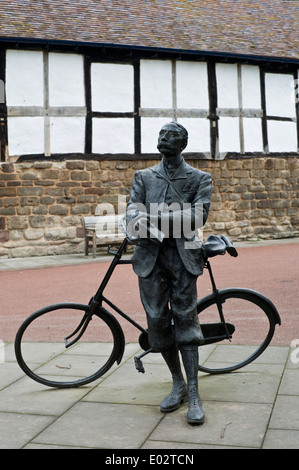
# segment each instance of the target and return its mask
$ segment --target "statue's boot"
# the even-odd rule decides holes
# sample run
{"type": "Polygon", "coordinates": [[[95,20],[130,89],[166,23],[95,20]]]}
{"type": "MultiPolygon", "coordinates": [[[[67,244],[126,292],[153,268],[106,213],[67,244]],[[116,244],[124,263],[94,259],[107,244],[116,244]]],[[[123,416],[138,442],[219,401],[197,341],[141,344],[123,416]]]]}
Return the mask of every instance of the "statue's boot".
{"type": "Polygon", "coordinates": [[[161,402],[160,407],[160,411],[164,413],[171,412],[178,409],[182,403],[188,401],[188,392],[186,384],[182,373],[181,368],[178,351],[178,350],[175,344],[168,349],[161,353],[171,373],[173,382],[173,386],[171,391],[169,395],[161,402]]]}
{"type": "Polygon", "coordinates": [[[187,377],[188,389],[188,407],[187,420],[189,424],[196,425],[202,424],[204,422],[205,416],[200,398],[198,391],[198,347],[195,345],[186,346],[188,345],[181,347],[181,351],[183,362],[187,377]]]}

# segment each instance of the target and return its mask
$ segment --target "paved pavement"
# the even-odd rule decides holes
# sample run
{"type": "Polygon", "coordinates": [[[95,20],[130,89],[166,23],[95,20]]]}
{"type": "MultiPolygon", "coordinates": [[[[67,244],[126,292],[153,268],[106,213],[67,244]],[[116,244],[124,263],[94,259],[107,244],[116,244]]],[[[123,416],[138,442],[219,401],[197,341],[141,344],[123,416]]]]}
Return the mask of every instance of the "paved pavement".
{"type": "MultiPolygon", "coordinates": [[[[183,404],[179,410],[165,415],[159,412],[159,404],[171,387],[170,375],[159,353],[148,355],[144,360],[146,374],[141,374],[136,371],[133,358],[140,346],[132,341],[127,345],[123,362],[116,366],[98,381],[81,388],[60,390],[46,387],[33,381],[24,375],[16,363],[12,341],[7,341],[0,351],[0,448],[25,449],[103,449],[103,456],[138,456],[148,462],[149,456],[165,455],[164,459],[181,464],[184,457],[168,457],[172,455],[183,455],[188,451],[189,458],[197,458],[199,449],[248,449],[299,448],[299,351],[287,341],[273,343],[259,359],[242,370],[229,374],[215,376],[199,373],[199,389],[206,415],[206,422],[200,426],[191,426],[186,422],[187,404],[183,404]],[[149,453],[141,453],[141,449],[149,453]]],[[[68,255],[67,257],[35,258],[24,260],[0,260],[4,273],[28,268],[33,269],[48,266],[94,263],[94,260],[68,255]]],[[[223,361],[229,361],[232,354],[237,354],[247,346],[226,346],[222,345],[211,351],[210,359],[221,357],[223,361]]],[[[299,338],[298,315],[297,309],[296,328],[289,340],[299,338]]],[[[298,239],[274,243],[278,247],[284,247],[287,242],[296,245],[298,239]]]]}

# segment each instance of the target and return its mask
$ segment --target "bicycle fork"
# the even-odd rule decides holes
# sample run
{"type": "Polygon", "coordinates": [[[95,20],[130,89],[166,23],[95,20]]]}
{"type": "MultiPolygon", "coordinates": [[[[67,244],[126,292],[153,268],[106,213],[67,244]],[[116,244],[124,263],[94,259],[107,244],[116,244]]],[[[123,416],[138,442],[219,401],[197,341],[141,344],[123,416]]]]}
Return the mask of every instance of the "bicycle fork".
{"type": "Polygon", "coordinates": [[[65,344],[65,348],[68,348],[74,344],[81,338],[90,322],[94,313],[100,305],[98,301],[93,298],[92,298],[90,302],[90,308],[89,312],[84,314],[82,319],[78,326],[71,334],[64,338],[65,344]],[[74,336],[74,335],[79,332],[79,333],[72,341],[68,342],[69,339],[74,336]]]}

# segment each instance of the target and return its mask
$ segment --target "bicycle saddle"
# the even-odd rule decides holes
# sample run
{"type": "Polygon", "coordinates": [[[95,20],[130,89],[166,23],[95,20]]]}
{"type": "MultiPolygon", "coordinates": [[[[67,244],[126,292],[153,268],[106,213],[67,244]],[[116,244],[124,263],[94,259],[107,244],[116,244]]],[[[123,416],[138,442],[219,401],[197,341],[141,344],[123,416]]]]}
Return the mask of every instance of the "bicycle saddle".
{"type": "Polygon", "coordinates": [[[237,251],[233,245],[229,238],[223,235],[218,236],[214,235],[210,235],[205,242],[202,247],[203,255],[205,259],[219,255],[224,255],[227,251],[232,257],[237,257],[238,255],[237,251]]]}

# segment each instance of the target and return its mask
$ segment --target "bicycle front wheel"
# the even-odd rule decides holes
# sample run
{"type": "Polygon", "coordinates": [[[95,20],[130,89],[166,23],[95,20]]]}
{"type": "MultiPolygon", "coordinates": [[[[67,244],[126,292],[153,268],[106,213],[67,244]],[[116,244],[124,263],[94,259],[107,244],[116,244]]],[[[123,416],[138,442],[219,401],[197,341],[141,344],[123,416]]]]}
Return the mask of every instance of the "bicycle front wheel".
{"type": "MultiPolygon", "coordinates": [[[[247,289],[233,288],[219,291],[225,321],[229,323],[231,330],[234,330],[230,342],[227,338],[218,343],[217,342],[209,344],[209,339],[207,338],[207,345],[200,347],[199,362],[199,370],[205,372],[213,374],[227,373],[242,368],[256,359],[262,354],[269,344],[273,336],[276,324],[280,324],[279,314],[273,304],[263,296],[257,292],[247,289]]],[[[199,316],[199,320],[204,329],[214,331],[210,324],[215,323],[219,325],[220,319],[215,295],[213,294],[198,302],[197,308],[199,316]]],[[[221,334],[225,333],[222,327],[221,334]]]]}
{"type": "Polygon", "coordinates": [[[18,363],[24,372],[32,379],[47,386],[59,388],[67,388],[76,387],[87,384],[97,379],[107,372],[116,361],[120,361],[124,345],[123,333],[118,323],[112,315],[101,307],[96,312],[92,317],[90,324],[79,341],[69,348],[65,347],[65,338],[77,329],[83,317],[89,311],[90,305],[63,303],[42,308],[27,318],[18,330],[15,341],[15,352],[18,363]]]}

